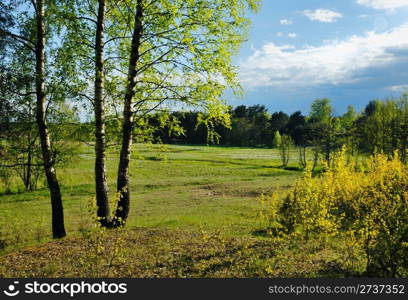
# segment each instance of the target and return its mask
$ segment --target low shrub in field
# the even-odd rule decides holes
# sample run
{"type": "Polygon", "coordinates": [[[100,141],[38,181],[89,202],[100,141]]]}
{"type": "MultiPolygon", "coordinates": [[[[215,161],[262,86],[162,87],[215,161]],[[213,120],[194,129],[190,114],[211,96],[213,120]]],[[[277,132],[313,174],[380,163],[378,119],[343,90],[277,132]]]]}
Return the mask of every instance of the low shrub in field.
{"type": "Polygon", "coordinates": [[[287,234],[300,234],[307,239],[312,238],[343,241],[347,244],[353,243],[352,247],[357,251],[361,249],[365,256],[366,262],[366,271],[365,275],[391,277],[408,275],[408,168],[400,160],[396,153],[392,159],[380,153],[360,162],[356,160],[352,161],[346,157],[346,149],[342,149],[336,156],[330,166],[325,166],[325,172],[314,178],[310,169],[306,170],[303,178],[280,204],[279,209],[271,206],[269,216],[270,221],[269,230],[287,234]]]}

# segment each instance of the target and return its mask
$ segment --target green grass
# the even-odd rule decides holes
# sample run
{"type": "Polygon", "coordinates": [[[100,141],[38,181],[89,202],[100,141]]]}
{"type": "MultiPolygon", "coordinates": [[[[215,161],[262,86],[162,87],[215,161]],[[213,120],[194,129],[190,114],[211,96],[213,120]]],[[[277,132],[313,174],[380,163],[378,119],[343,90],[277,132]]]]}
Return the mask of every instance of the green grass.
{"type": "MultiPolygon", "coordinates": [[[[350,265],[344,258],[345,248],[338,241],[304,240],[297,236],[273,237],[260,234],[265,224],[260,224],[259,213],[259,200],[262,193],[277,192],[282,198],[301,176],[297,162],[297,154],[294,150],[288,168],[282,168],[278,150],[272,149],[231,148],[226,147],[146,145],[138,144],[133,146],[130,187],[131,193],[131,211],[124,234],[114,230],[101,233],[93,230],[95,210],[89,206],[95,196],[93,170],[94,157],[92,148],[82,146],[76,159],[63,168],[57,169],[64,201],[65,221],[68,237],[62,240],[52,241],[50,237],[51,223],[49,191],[44,187],[34,192],[16,192],[20,188],[13,186],[11,195],[0,189],[0,277],[189,277],[335,277],[361,275],[361,260],[350,265]]],[[[111,149],[108,154],[108,181],[111,200],[115,199],[115,177],[118,155],[117,149],[111,149]]]]}
{"type": "MultiPolygon", "coordinates": [[[[133,146],[130,187],[131,193],[131,211],[128,222],[128,226],[188,229],[202,227],[208,229],[224,228],[226,235],[241,235],[250,234],[257,225],[257,211],[259,194],[274,191],[283,191],[290,187],[301,174],[297,171],[281,169],[278,150],[269,149],[231,148],[226,147],[145,145],[139,144],[133,146]]],[[[8,248],[48,240],[50,228],[50,207],[48,190],[44,187],[34,192],[24,192],[0,195],[0,224],[2,239],[7,241],[8,248]]],[[[69,235],[74,235],[92,222],[88,210],[89,203],[95,198],[93,171],[94,156],[92,148],[83,145],[77,159],[58,171],[63,197],[66,227],[69,235]]],[[[115,178],[118,156],[116,150],[110,150],[108,154],[108,180],[111,200],[115,198],[115,178]]],[[[293,153],[293,167],[298,157],[293,153]]]]}

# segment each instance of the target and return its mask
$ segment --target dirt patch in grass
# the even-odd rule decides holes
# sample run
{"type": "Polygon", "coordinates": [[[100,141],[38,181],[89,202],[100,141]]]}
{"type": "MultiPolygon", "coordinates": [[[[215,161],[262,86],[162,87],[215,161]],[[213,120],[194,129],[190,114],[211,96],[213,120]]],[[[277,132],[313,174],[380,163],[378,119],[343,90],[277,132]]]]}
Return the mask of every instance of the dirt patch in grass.
{"type": "Polygon", "coordinates": [[[251,183],[245,182],[237,182],[233,183],[217,184],[212,184],[202,185],[199,187],[194,189],[194,194],[197,198],[198,196],[202,197],[229,196],[243,198],[257,198],[261,196],[261,194],[271,194],[274,192],[280,192],[284,189],[292,188],[292,185],[286,185],[282,186],[278,185],[273,185],[271,184],[265,187],[260,186],[256,187],[251,186],[251,183]]]}

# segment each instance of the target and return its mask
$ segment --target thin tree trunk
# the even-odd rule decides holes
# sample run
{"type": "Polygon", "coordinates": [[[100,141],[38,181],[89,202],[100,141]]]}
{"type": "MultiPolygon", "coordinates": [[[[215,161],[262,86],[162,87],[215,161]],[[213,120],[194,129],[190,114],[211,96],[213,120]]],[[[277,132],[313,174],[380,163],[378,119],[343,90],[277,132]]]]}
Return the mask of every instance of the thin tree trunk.
{"type": "Polygon", "coordinates": [[[55,169],[53,163],[53,158],[50,144],[50,140],[48,130],[46,119],[45,78],[45,37],[44,14],[44,5],[43,0],[36,0],[36,22],[37,26],[36,47],[36,85],[37,107],[37,112],[36,119],[40,137],[43,161],[48,185],[51,195],[52,217],[52,230],[54,238],[63,238],[66,234],[64,226],[64,221],[62,201],[59,184],[57,178],[55,169]]]}
{"type": "MultiPolygon", "coordinates": [[[[32,163],[33,151],[34,145],[32,141],[32,133],[31,128],[28,129],[27,146],[27,159],[26,172],[24,172],[24,177],[25,175],[24,182],[25,190],[27,191],[31,191],[33,190],[32,183],[32,163]]],[[[28,103],[28,120],[31,122],[33,115],[33,110],[31,104],[31,96],[28,103]]],[[[26,93],[30,93],[30,85],[27,81],[26,88],[26,93]]]]}
{"type": "Polygon", "coordinates": [[[28,191],[32,191],[32,155],[31,151],[32,151],[30,143],[29,146],[27,156],[27,168],[25,185],[25,189],[28,191]]]}
{"type": "Polygon", "coordinates": [[[133,121],[133,115],[132,100],[135,95],[135,91],[137,76],[137,66],[140,54],[139,51],[143,26],[142,25],[143,12],[142,7],[142,0],[138,0],[132,37],[127,83],[124,105],[122,131],[122,143],[120,155],[120,159],[118,168],[117,187],[117,191],[119,195],[118,205],[115,214],[115,227],[125,223],[129,213],[130,205],[129,176],[129,167],[132,141],[133,121]]]}
{"type": "Polygon", "coordinates": [[[317,145],[316,147],[317,143],[316,141],[315,144],[313,151],[314,158],[313,159],[313,163],[312,172],[314,172],[317,166],[319,158],[318,146],[317,145]]]}
{"type": "Polygon", "coordinates": [[[103,47],[104,26],[105,10],[106,7],[105,0],[99,0],[95,44],[95,87],[94,94],[95,130],[95,136],[96,140],[95,147],[95,180],[96,188],[97,216],[102,226],[108,226],[110,222],[110,213],[108,195],[108,189],[106,177],[106,144],[105,133],[106,129],[105,120],[105,103],[103,94],[104,86],[104,70],[103,47]]]}
{"type": "MultiPolygon", "coordinates": [[[[25,190],[28,191],[32,191],[32,153],[33,149],[32,138],[31,134],[32,134],[31,128],[29,128],[28,136],[27,141],[27,168],[25,186],[25,190]]],[[[29,119],[31,122],[32,115],[32,111],[30,103],[29,105],[29,119]]],[[[28,93],[28,88],[27,91],[28,93]]]]}

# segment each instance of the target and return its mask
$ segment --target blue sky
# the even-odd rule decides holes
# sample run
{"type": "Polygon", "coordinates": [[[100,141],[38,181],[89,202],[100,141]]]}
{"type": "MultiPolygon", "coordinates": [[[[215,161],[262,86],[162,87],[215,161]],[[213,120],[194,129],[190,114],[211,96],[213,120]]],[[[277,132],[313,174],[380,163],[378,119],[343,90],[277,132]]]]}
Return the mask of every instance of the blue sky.
{"type": "Polygon", "coordinates": [[[408,89],[408,0],[288,0],[282,1],[264,0],[261,9],[256,15],[251,15],[252,23],[249,39],[244,45],[240,54],[236,61],[239,66],[239,76],[245,91],[243,99],[235,99],[229,95],[229,103],[233,105],[244,105],[263,104],[272,112],[282,110],[289,113],[299,110],[307,113],[312,101],[317,98],[331,98],[336,114],[342,114],[350,103],[359,111],[372,99],[399,95],[408,89]]]}

